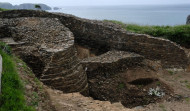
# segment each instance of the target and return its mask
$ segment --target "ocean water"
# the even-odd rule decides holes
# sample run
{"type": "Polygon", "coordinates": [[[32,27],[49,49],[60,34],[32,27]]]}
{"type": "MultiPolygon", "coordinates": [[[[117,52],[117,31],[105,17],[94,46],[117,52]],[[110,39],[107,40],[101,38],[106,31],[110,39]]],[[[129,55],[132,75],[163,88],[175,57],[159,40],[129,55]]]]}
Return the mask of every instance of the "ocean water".
{"type": "Polygon", "coordinates": [[[187,5],[133,5],[113,6],[68,6],[60,7],[63,9],[57,10],[51,10],[54,12],[61,12],[74,15],[80,17],[89,19],[102,20],[106,19],[109,20],[116,20],[121,21],[125,23],[131,23],[143,25],[172,25],[170,26],[177,25],[181,25],[186,23],[186,19],[187,17],[190,13],[190,4],[185,4],[187,5]]]}

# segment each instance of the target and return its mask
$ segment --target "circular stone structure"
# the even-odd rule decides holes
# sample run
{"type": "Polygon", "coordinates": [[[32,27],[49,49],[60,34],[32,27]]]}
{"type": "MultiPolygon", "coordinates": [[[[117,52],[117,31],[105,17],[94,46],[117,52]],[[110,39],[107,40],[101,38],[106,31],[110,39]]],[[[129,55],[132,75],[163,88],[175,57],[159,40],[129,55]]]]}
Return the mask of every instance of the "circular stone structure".
{"type": "Polygon", "coordinates": [[[86,74],[82,67],[79,63],[74,45],[74,37],[72,33],[69,29],[62,25],[58,19],[54,18],[48,18],[26,17],[10,19],[1,19],[1,24],[0,29],[4,29],[4,32],[8,32],[11,34],[0,35],[2,40],[6,42],[11,45],[14,52],[18,55],[31,67],[33,71],[40,80],[45,84],[52,87],[67,93],[72,92],[79,92],[84,93],[88,87],[86,74]],[[6,25],[6,29],[2,28],[6,25]],[[5,35],[9,35],[6,38],[5,35]]]}

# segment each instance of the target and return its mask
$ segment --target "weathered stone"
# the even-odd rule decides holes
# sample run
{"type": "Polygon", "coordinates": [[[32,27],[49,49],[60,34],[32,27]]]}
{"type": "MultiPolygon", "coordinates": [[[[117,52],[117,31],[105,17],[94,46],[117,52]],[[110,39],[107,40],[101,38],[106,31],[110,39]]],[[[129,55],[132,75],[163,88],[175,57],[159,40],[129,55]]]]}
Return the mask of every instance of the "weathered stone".
{"type": "Polygon", "coordinates": [[[54,88],[60,89],[59,87],[61,86],[65,88],[64,92],[79,92],[85,88],[87,84],[87,80],[86,75],[81,65],[75,65],[79,63],[74,45],[74,38],[72,33],[69,29],[62,25],[58,19],[54,18],[47,18],[25,17],[20,17],[22,18],[0,19],[1,26],[6,26],[6,28],[0,28],[3,29],[3,33],[0,34],[2,41],[6,42],[12,46],[13,51],[18,55],[30,66],[37,77],[41,79],[41,81],[50,86],[54,88]],[[10,35],[7,34],[6,38],[3,37],[6,35],[6,30],[12,34],[10,35]],[[77,87],[82,84],[86,84],[82,87],[77,87]],[[73,82],[66,82],[70,80],[76,80],[73,82]],[[81,72],[77,73],[74,73],[76,70],[81,72]],[[80,80],[77,78],[81,76],[80,80]],[[70,88],[72,83],[72,89],[70,88]],[[58,83],[55,85],[53,84],[58,83]]]}
{"type": "Polygon", "coordinates": [[[186,68],[188,63],[188,59],[186,54],[183,48],[182,48],[176,44],[168,40],[157,38],[142,34],[135,34],[127,32],[119,26],[111,23],[109,23],[98,21],[83,19],[70,15],[68,15],[60,13],[51,13],[40,11],[17,10],[14,10],[10,11],[0,12],[0,18],[7,18],[28,17],[39,17],[58,18],[61,22],[63,24],[71,30],[75,36],[75,42],[76,42],[80,45],[87,45],[92,48],[98,49],[100,52],[104,52],[113,49],[125,51],[135,52],[136,53],[144,56],[145,58],[153,60],[161,60],[161,62],[164,68],[174,68],[172,67],[181,68],[186,68]]]}
{"type": "Polygon", "coordinates": [[[144,57],[137,54],[121,51],[110,51],[106,53],[96,57],[91,57],[83,60],[82,62],[83,66],[88,73],[88,78],[91,78],[98,75],[105,76],[107,76],[118,73],[118,72],[122,72],[122,71],[127,69],[128,67],[137,66],[141,63],[144,58],[144,57]]]}

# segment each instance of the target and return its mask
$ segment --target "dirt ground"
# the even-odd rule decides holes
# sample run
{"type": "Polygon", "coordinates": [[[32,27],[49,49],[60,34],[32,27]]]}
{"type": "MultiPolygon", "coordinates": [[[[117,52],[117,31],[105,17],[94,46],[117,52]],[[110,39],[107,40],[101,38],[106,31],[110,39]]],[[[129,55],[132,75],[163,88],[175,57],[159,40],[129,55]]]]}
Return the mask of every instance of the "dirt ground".
{"type": "Polygon", "coordinates": [[[174,94],[175,98],[170,101],[163,101],[158,103],[154,103],[144,106],[138,106],[131,109],[127,108],[125,108],[120,104],[122,103],[117,103],[111,104],[110,102],[106,101],[93,100],[93,99],[89,97],[85,97],[78,93],[67,94],[63,94],[61,91],[55,90],[52,89],[47,87],[45,88],[50,96],[51,101],[52,103],[55,107],[57,111],[190,111],[190,73],[188,72],[182,71],[178,72],[172,71],[162,71],[164,72],[160,75],[160,79],[169,85],[174,89],[174,94]]]}
{"type": "Polygon", "coordinates": [[[50,88],[46,88],[52,102],[52,103],[55,107],[57,111],[134,111],[125,107],[120,104],[122,103],[117,103],[111,104],[110,102],[106,101],[93,100],[93,99],[89,97],[85,97],[78,93],[63,94],[62,92],[57,90],[53,90],[50,88]]]}
{"type": "Polygon", "coordinates": [[[31,106],[35,108],[35,110],[40,111],[56,111],[54,106],[52,105],[47,92],[45,88],[44,90],[44,85],[37,79],[29,67],[27,67],[25,63],[21,60],[16,57],[14,57],[14,58],[16,65],[17,70],[20,77],[24,85],[25,92],[25,96],[27,104],[27,105],[31,106]]]}
{"type": "Polygon", "coordinates": [[[175,71],[169,70],[167,71],[163,71],[163,73],[160,73],[159,77],[167,84],[171,86],[174,90],[174,93],[176,97],[176,99],[171,101],[165,101],[158,103],[154,104],[150,104],[141,109],[141,110],[146,111],[190,111],[190,72],[188,71],[180,70],[182,71],[175,71]]]}

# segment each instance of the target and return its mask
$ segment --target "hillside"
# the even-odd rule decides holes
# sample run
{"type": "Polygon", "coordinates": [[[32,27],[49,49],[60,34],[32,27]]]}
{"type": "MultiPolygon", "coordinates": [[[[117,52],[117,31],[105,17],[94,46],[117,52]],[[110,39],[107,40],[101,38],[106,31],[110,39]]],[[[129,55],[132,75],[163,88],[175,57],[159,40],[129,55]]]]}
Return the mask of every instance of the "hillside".
{"type": "MultiPolygon", "coordinates": [[[[0,2],[0,8],[9,9],[29,9],[36,10],[35,6],[36,4],[28,3],[26,3],[18,5],[13,5],[9,3],[6,3],[0,2]]],[[[51,10],[52,8],[44,4],[38,4],[39,5],[40,5],[42,10],[51,10]]]]}

